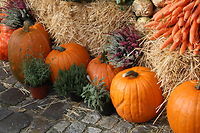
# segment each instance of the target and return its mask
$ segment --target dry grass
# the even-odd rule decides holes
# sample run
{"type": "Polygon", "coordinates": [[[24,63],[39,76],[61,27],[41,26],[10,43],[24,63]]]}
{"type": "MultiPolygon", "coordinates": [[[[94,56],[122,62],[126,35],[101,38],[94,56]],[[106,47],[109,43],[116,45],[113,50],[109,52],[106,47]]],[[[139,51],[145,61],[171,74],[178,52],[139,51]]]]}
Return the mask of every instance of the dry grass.
{"type": "Polygon", "coordinates": [[[154,41],[147,41],[144,43],[144,47],[142,51],[144,52],[144,55],[141,61],[141,63],[145,66],[149,67],[156,73],[159,80],[163,89],[163,94],[166,98],[164,104],[167,100],[168,96],[169,96],[171,91],[178,85],[188,80],[200,80],[200,55],[196,56],[194,56],[192,52],[188,51],[182,55],[179,54],[179,51],[175,51],[171,52],[167,49],[161,50],[159,48],[160,44],[162,44],[164,40],[164,38],[160,38],[154,41]]]}
{"type": "Polygon", "coordinates": [[[52,37],[55,38],[55,43],[60,44],[70,42],[75,42],[87,47],[93,55],[98,52],[102,45],[105,45],[107,41],[105,33],[108,33],[130,22],[131,18],[134,18],[133,13],[131,13],[131,9],[124,11],[120,10],[120,7],[113,2],[109,2],[104,0],[95,2],[82,4],[78,3],[61,1],[62,0],[27,0],[28,4],[33,11],[39,21],[44,24],[47,28],[52,37]]]}

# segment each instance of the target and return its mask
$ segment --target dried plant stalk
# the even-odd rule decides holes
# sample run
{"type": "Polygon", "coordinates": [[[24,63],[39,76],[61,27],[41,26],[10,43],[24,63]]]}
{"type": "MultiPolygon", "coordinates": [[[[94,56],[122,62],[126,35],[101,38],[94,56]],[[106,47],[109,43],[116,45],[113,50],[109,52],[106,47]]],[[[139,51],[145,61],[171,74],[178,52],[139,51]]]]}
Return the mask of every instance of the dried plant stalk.
{"type": "Polygon", "coordinates": [[[160,38],[154,41],[146,41],[144,44],[144,48],[141,50],[145,53],[144,54],[143,58],[139,61],[141,61],[140,64],[144,64],[143,65],[151,68],[156,73],[159,80],[163,89],[163,94],[166,98],[165,102],[166,102],[169,95],[172,90],[178,85],[188,80],[200,80],[200,55],[194,56],[193,53],[188,51],[182,55],[178,54],[179,51],[176,51],[170,52],[169,49],[161,50],[159,49],[159,45],[164,42],[165,38],[160,38]]]}
{"type": "Polygon", "coordinates": [[[130,20],[133,16],[133,13],[131,13],[131,9],[124,11],[120,10],[120,7],[113,2],[105,1],[105,0],[88,3],[83,4],[81,3],[68,2],[59,0],[27,0],[28,4],[35,14],[38,20],[45,25],[57,44],[65,43],[70,42],[75,42],[87,47],[88,47],[92,54],[96,54],[98,52],[102,45],[106,44],[107,38],[106,40],[105,33],[113,31],[118,28],[125,24],[130,22],[130,20]]]}

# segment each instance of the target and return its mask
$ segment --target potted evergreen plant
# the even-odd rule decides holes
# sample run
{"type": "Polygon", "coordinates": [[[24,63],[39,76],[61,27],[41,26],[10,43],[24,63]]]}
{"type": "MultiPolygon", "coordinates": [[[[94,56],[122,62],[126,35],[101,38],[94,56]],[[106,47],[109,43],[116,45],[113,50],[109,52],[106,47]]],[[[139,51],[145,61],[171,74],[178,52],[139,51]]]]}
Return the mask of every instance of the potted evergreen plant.
{"type": "Polygon", "coordinates": [[[110,98],[109,90],[108,92],[106,89],[105,83],[101,80],[97,82],[97,79],[95,79],[95,80],[88,84],[84,87],[83,86],[83,91],[81,95],[84,101],[88,106],[89,107],[93,109],[98,110],[100,114],[107,116],[113,114],[115,111],[115,109],[110,98]]]}
{"type": "Polygon", "coordinates": [[[41,99],[47,96],[49,88],[50,72],[50,68],[48,64],[45,64],[45,63],[42,59],[32,58],[27,60],[23,63],[23,71],[25,79],[25,84],[29,87],[32,97],[36,99],[41,99]]]}

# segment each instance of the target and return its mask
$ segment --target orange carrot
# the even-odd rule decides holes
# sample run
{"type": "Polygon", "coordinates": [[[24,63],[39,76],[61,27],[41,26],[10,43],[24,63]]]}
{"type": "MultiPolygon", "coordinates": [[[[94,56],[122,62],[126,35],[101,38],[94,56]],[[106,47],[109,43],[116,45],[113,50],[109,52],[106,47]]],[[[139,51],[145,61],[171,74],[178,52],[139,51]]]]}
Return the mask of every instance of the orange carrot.
{"type": "Polygon", "coordinates": [[[200,14],[197,18],[197,23],[200,24],[200,14]]]}
{"type": "Polygon", "coordinates": [[[198,35],[196,35],[198,31],[199,24],[197,24],[197,20],[194,20],[191,26],[190,31],[189,38],[189,42],[192,44],[196,42],[196,36],[198,35]]]}
{"type": "Polygon", "coordinates": [[[182,7],[180,7],[176,8],[172,13],[172,16],[178,16],[181,11],[182,11],[182,7]]]}
{"type": "Polygon", "coordinates": [[[169,10],[168,10],[171,5],[168,5],[166,6],[159,11],[153,15],[153,20],[157,21],[164,17],[165,16],[169,14],[170,14],[169,10]]]}
{"type": "Polygon", "coordinates": [[[194,8],[200,4],[200,0],[196,0],[194,6],[194,8]]]}
{"type": "Polygon", "coordinates": [[[177,7],[181,7],[186,5],[191,1],[189,0],[180,0],[180,1],[173,3],[172,4],[172,5],[169,9],[170,12],[175,10],[177,7]]]}
{"type": "Polygon", "coordinates": [[[179,29],[178,22],[174,27],[172,31],[172,36],[174,36],[179,29]]]}
{"type": "Polygon", "coordinates": [[[168,46],[169,45],[173,42],[173,39],[171,35],[167,40],[165,40],[163,44],[160,45],[160,49],[162,49],[168,46]]]}
{"type": "Polygon", "coordinates": [[[200,52],[200,43],[197,48],[193,51],[194,55],[198,55],[200,52]]]}
{"type": "Polygon", "coordinates": [[[149,27],[156,26],[160,23],[159,22],[153,21],[150,22],[145,25],[145,27],[149,27]]]}
{"type": "Polygon", "coordinates": [[[182,33],[183,35],[182,39],[183,41],[187,41],[188,39],[189,32],[189,28],[185,29],[182,29],[182,33]]]}
{"type": "Polygon", "coordinates": [[[188,4],[188,5],[183,8],[183,10],[184,12],[189,11],[191,11],[195,4],[195,1],[192,2],[188,4]]]}
{"type": "Polygon", "coordinates": [[[178,26],[181,27],[183,27],[185,23],[184,20],[184,18],[182,17],[180,18],[179,18],[178,22],[178,26]]]}
{"type": "Polygon", "coordinates": [[[169,37],[167,36],[171,35],[173,27],[172,29],[172,27],[167,29],[169,30],[162,35],[165,37],[169,37]]]}
{"type": "Polygon", "coordinates": [[[150,40],[154,40],[161,36],[162,35],[169,30],[167,29],[169,28],[164,28],[160,30],[153,34],[153,35],[150,39],[150,40]]]}
{"type": "Polygon", "coordinates": [[[180,31],[179,29],[173,37],[173,41],[176,42],[180,42],[182,39],[181,29],[180,31]]]}
{"type": "Polygon", "coordinates": [[[193,45],[190,43],[188,43],[188,48],[191,52],[194,48],[193,45]]]}
{"type": "Polygon", "coordinates": [[[186,21],[189,17],[191,13],[190,10],[187,10],[184,15],[184,21],[186,21]]]}
{"type": "Polygon", "coordinates": [[[179,46],[181,42],[179,40],[178,42],[174,42],[171,46],[169,50],[172,51],[173,51],[179,46]]]}
{"type": "Polygon", "coordinates": [[[187,48],[188,41],[187,43],[187,41],[183,41],[180,49],[180,54],[183,54],[187,48]]]}
{"type": "Polygon", "coordinates": [[[191,25],[191,16],[189,16],[188,20],[186,22],[184,27],[187,28],[191,25]]]}
{"type": "Polygon", "coordinates": [[[198,5],[196,9],[192,14],[191,17],[191,21],[193,21],[196,17],[197,19],[197,17],[200,13],[200,5],[198,5]]]}

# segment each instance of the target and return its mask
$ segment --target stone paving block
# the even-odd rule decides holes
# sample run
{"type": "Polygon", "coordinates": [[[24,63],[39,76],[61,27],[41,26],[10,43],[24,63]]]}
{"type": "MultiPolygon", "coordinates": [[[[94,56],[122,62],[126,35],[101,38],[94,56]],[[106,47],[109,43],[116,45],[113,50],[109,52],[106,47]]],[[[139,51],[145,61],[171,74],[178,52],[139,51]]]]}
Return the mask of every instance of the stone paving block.
{"type": "Polygon", "coordinates": [[[50,130],[48,129],[56,123],[52,121],[50,121],[41,117],[37,117],[35,118],[34,118],[30,126],[29,127],[27,132],[32,133],[44,133],[48,130],[50,130]]]}
{"type": "Polygon", "coordinates": [[[85,131],[86,126],[87,125],[83,123],[78,121],[74,121],[65,131],[65,133],[83,133],[84,129],[85,131]]]}
{"type": "Polygon", "coordinates": [[[154,128],[150,126],[141,125],[139,125],[134,128],[133,129],[131,132],[132,133],[151,133],[151,130],[154,128]]]}
{"type": "Polygon", "coordinates": [[[56,102],[58,103],[51,104],[50,107],[47,108],[42,114],[42,116],[46,117],[47,119],[56,120],[61,119],[63,115],[67,110],[67,109],[71,108],[71,105],[68,103],[56,102]]]}
{"type": "Polygon", "coordinates": [[[0,82],[0,92],[7,90],[6,89],[0,82]]]}
{"type": "Polygon", "coordinates": [[[19,89],[15,88],[10,88],[12,89],[9,89],[1,94],[0,95],[0,101],[5,104],[14,105],[15,105],[20,102],[24,100],[28,95],[21,92],[19,89]]]}
{"type": "Polygon", "coordinates": [[[9,76],[9,74],[7,74],[1,67],[0,70],[0,80],[3,80],[9,76]]]}
{"type": "Polygon", "coordinates": [[[30,100],[26,103],[22,103],[25,104],[20,106],[24,106],[22,107],[28,110],[33,110],[35,111],[40,110],[38,111],[43,110],[40,108],[45,108],[46,107],[52,102],[54,101],[51,99],[45,99],[37,100],[30,98],[32,99],[28,99],[30,100]]]}
{"type": "Polygon", "coordinates": [[[18,82],[13,76],[8,77],[6,80],[3,81],[6,83],[14,85],[15,84],[18,82]]]}
{"type": "Polygon", "coordinates": [[[109,129],[113,128],[115,124],[119,121],[117,118],[109,116],[106,116],[102,118],[98,123],[98,125],[104,128],[109,129]]]}
{"type": "Polygon", "coordinates": [[[84,118],[83,120],[82,118],[82,122],[84,122],[88,124],[95,124],[101,117],[98,112],[94,111],[95,112],[88,112],[84,118]]]}
{"type": "Polygon", "coordinates": [[[126,133],[131,130],[132,127],[133,129],[133,125],[130,123],[126,121],[122,120],[116,124],[111,130],[111,131],[119,133],[126,133]]]}
{"type": "Polygon", "coordinates": [[[32,121],[32,117],[31,117],[28,115],[23,113],[19,113],[17,112],[15,113],[14,113],[6,118],[0,121],[0,133],[19,133],[20,130],[30,125],[31,121],[32,121]]]}
{"type": "Polygon", "coordinates": [[[0,121],[8,116],[13,113],[13,111],[2,108],[0,108],[0,121]]]}
{"type": "Polygon", "coordinates": [[[57,133],[61,133],[65,131],[64,130],[70,125],[70,122],[66,120],[65,121],[61,121],[52,127],[47,133],[52,133],[50,132],[55,133],[53,132],[57,133]]]}
{"type": "Polygon", "coordinates": [[[86,131],[86,133],[100,133],[102,130],[103,129],[92,127],[88,127],[86,131]]]}
{"type": "Polygon", "coordinates": [[[118,133],[110,130],[106,130],[101,133],[118,133]]]}

